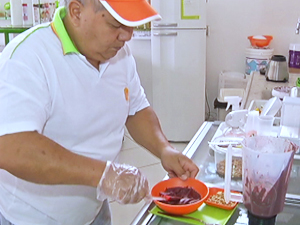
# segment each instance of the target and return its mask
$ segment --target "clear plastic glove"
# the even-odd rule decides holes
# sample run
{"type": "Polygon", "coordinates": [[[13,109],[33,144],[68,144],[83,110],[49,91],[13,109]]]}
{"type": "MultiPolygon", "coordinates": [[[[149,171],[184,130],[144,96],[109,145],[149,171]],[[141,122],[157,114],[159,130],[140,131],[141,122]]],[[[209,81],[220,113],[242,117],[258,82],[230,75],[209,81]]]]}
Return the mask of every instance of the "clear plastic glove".
{"type": "Polygon", "coordinates": [[[123,164],[119,164],[108,161],[105,169],[97,187],[97,199],[101,201],[107,198],[114,200],[122,204],[136,203],[141,201],[145,197],[150,195],[150,191],[147,179],[143,175],[138,168],[129,165],[123,164]]]}

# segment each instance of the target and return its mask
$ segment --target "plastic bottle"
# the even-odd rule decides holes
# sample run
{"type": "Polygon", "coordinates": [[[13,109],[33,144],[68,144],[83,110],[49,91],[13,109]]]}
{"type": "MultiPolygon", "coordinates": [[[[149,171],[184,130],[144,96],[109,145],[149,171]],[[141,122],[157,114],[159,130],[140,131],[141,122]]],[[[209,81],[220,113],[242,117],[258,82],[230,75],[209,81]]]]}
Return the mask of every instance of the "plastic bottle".
{"type": "Polygon", "coordinates": [[[300,43],[291,43],[289,47],[289,62],[288,64],[289,68],[289,72],[291,73],[295,73],[300,74],[300,43]]]}
{"type": "Polygon", "coordinates": [[[227,103],[227,105],[226,112],[232,105],[232,111],[228,114],[227,114],[225,118],[225,122],[226,126],[229,128],[225,133],[224,131],[224,136],[232,136],[236,137],[245,136],[245,132],[240,128],[245,125],[245,120],[248,110],[240,110],[240,103],[242,99],[241,97],[237,96],[225,96],[224,99],[227,103]]]}
{"type": "Polygon", "coordinates": [[[23,26],[22,15],[22,5],[21,0],[10,0],[11,17],[11,22],[12,26],[21,27],[23,26]]]}
{"type": "Polygon", "coordinates": [[[250,137],[250,134],[257,134],[258,125],[259,111],[253,110],[251,111],[249,111],[247,117],[245,125],[245,131],[247,135],[248,133],[250,137]]]}
{"type": "Polygon", "coordinates": [[[294,36],[292,38],[292,43],[290,43],[289,48],[289,59],[288,61],[289,73],[300,74],[300,17],[299,17],[297,22],[294,36]]]}
{"type": "Polygon", "coordinates": [[[49,0],[49,7],[50,21],[52,21],[52,19],[53,19],[56,8],[56,1],[54,0],[49,0]]]}
{"type": "Polygon", "coordinates": [[[28,26],[32,26],[33,24],[33,9],[32,0],[24,0],[20,1],[22,2],[22,18],[23,26],[28,27],[28,26]]]}
{"type": "Polygon", "coordinates": [[[7,19],[11,17],[10,4],[10,2],[6,2],[4,5],[5,15],[5,19],[7,19]]]}
{"type": "Polygon", "coordinates": [[[228,110],[231,105],[232,107],[232,111],[235,111],[240,109],[240,108],[239,104],[242,99],[241,97],[237,96],[225,96],[224,99],[227,103],[227,106],[226,111],[228,110]]]}
{"type": "Polygon", "coordinates": [[[40,1],[38,0],[33,0],[33,25],[37,25],[40,24],[40,1]]]}
{"type": "Polygon", "coordinates": [[[300,87],[300,77],[298,77],[296,81],[296,86],[299,87],[300,87]]]}
{"type": "Polygon", "coordinates": [[[227,129],[224,131],[223,136],[238,137],[245,137],[246,135],[245,131],[241,128],[244,127],[246,120],[246,116],[248,112],[248,110],[235,110],[237,111],[233,111],[226,115],[225,122],[227,129]]]}
{"type": "Polygon", "coordinates": [[[40,21],[41,23],[45,23],[50,21],[50,12],[49,1],[47,0],[40,0],[40,21]]]}

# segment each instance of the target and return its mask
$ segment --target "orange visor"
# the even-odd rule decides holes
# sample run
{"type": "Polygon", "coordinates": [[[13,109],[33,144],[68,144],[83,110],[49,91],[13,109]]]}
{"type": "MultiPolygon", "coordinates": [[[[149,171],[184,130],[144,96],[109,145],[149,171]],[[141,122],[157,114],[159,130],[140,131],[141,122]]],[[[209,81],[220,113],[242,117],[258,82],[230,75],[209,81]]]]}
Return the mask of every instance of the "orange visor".
{"type": "Polygon", "coordinates": [[[155,20],[159,20],[162,18],[148,2],[147,0],[99,0],[109,13],[118,21],[122,24],[127,26],[132,27],[138,26],[149,22],[155,20]]]}

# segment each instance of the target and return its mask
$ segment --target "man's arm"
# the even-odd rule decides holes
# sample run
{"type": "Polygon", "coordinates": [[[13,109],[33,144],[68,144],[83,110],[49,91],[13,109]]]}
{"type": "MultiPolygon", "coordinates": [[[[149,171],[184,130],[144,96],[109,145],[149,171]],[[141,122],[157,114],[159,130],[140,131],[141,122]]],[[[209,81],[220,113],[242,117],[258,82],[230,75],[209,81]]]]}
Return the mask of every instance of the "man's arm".
{"type": "Polygon", "coordinates": [[[126,123],[126,126],[130,134],[137,143],[141,145],[147,149],[153,154],[159,158],[161,158],[161,154],[163,149],[168,148],[174,148],[170,144],[167,139],[163,133],[158,119],[155,113],[151,107],[148,107],[138,112],[133,116],[129,116],[126,123]]]}
{"type": "Polygon", "coordinates": [[[71,184],[86,185],[96,187],[106,166],[106,162],[104,162],[89,158],[73,153],[46,137],[36,132],[19,132],[21,133],[9,134],[0,137],[0,168],[4,169],[15,176],[30,182],[42,184],[71,184]]]}
{"type": "Polygon", "coordinates": [[[164,168],[168,173],[171,178],[177,176],[185,179],[188,177],[195,177],[200,169],[193,163],[193,161],[172,147],[163,133],[158,119],[155,113],[150,106],[144,109],[138,112],[133,116],[129,116],[126,123],[127,128],[129,132],[135,141],[139,144],[143,146],[156,156],[161,159],[161,163],[164,168]]]}
{"type": "Polygon", "coordinates": [[[0,168],[5,170],[17,177],[33,183],[54,185],[60,184],[84,185],[97,187],[97,198],[102,201],[106,198],[118,201],[123,204],[130,203],[135,203],[141,201],[149,192],[149,188],[147,180],[138,169],[129,165],[122,165],[110,162],[105,162],[86,157],[73,153],[46,137],[36,132],[22,132],[18,133],[5,135],[0,137],[0,168]],[[131,190],[133,186],[135,191],[131,190]]]}

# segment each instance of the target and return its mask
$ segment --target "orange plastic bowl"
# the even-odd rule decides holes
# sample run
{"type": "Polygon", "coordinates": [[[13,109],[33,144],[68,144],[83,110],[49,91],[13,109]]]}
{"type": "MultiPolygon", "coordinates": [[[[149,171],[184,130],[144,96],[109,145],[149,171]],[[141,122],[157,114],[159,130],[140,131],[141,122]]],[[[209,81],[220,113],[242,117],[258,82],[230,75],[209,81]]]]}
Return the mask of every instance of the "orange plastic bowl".
{"type": "Polygon", "coordinates": [[[209,194],[209,188],[202,182],[196,179],[192,178],[188,178],[188,179],[184,181],[179,178],[170,178],[170,179],[162,181],[158,183],[152,188],[152,193],[151,191],[152,196],[156,197],[160,197],[160,192],[164,192],[167,188],[176,187],[191,187],[193,188],[200,194],[201,198],[200,200],[194,203],[182,205],[173,205],[160,202],[161,201],[154,200],[154,203],[161,209],[167,212],[172,214],[179,215],[188,214],[195,211],[201,206],[208,196],[209,194]]]}
{"type": "Polygon", "coordinates": [[[248,39],[249,39],[252,46],[255,47],[267,47],[270,43],[272,41],[273,37],[269,35],[261,35],[266,38],[264,39],[262,39],[257,36],[249,36],[248,39]]]}
{"type": "MultiPolygon", "coordinates": [[[[222,192],[224,192],[224,189],[215,187],[211,187],[210,189],[209,187],[209,195],[207,199],[205,200],[205,204],[216,207],[221,208],[227,210],[231,210],[235,208],[237,206],[238,202],[233,202],[231,203],[233,204],[229,205],[218,203],[213,202],[209,201],[210,197],[217,194],[217,193],[221,191],[222,192]]],[[[234,191],[230,191],[234,193],[240,193],[238,192],[234,191]]]]}

